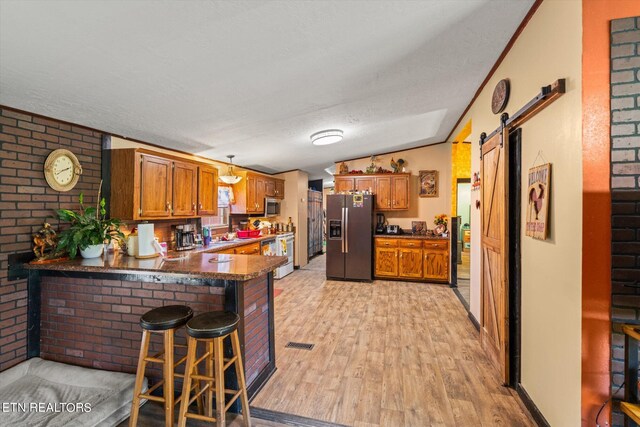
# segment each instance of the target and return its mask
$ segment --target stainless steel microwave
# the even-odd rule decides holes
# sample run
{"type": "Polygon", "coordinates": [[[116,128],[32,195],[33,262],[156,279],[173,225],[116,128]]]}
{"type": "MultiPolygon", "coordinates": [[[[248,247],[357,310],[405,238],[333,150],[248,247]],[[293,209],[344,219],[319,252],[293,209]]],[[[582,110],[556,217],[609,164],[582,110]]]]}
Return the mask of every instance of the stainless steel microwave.
{"type": "Polygon", "coordinates": [[[279,216],[281,212],[281,204],[280,200],[273,198],[265,198],[265,216],[270,217],[272,217],[279,216]]]}

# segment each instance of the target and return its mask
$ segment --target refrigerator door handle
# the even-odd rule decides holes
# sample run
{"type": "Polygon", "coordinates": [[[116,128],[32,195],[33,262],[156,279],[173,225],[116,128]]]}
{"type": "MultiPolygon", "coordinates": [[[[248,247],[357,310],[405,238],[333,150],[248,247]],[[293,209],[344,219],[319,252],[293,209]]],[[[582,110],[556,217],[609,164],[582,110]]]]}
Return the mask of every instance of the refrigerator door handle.
{"type": "Polygon", "coordinates": [[[349,212],[349,208],[345,208],[345,229],[344,233],[345,243],[345,252],[348,253],[349,251],[348,238],[349,212]]]}
{"type": "Polygon", "coordinates": [[[341,240],[342,248],[342,253],[345,253],[345,226],[346,228],[345,219],[345,208],[343,207],[341,208],[342,220],[341,240]]]}

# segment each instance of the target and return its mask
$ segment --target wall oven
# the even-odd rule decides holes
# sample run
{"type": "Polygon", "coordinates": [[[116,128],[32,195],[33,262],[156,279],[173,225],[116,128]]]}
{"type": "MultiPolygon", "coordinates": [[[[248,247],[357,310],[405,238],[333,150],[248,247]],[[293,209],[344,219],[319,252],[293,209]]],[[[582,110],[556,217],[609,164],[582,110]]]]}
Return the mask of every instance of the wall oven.
{"type": "Polygon", "coordinates": [[[265,216],[268,217],[272,217],[279,216],[281,211],[280,210],[281,205],[280,204],[280,200],[273,198],[265,198],[265,216]]]}

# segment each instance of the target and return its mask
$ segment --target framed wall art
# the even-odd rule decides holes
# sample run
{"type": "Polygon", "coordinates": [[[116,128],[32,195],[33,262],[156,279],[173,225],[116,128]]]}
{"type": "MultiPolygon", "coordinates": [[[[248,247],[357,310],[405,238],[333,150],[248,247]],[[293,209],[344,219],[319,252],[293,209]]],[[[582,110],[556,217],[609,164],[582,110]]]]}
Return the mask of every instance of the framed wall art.
{"type": "Polygon", "coordinates": [[[420,170],[419,173],[419,197],[438,197],[439,182],[438,181],[438,170],[420,170]]]}
{"type": "Polygon", "coordinates": [[[548,233],[548,214],[550,198],[550,186],[551,164],[547,163],[530,169],[528,175],[528,202],[526,218],[526,235],[540,240],[546,240],[548,233]]]}

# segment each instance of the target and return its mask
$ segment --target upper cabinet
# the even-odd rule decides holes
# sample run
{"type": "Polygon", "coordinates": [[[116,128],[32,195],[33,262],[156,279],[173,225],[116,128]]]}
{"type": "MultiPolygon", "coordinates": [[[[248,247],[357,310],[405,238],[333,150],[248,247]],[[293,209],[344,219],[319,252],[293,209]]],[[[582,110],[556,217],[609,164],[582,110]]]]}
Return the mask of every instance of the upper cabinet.
{"type": "Polygon", "coordinates": [[[218,193],[217,189],[218,177],[218,171],[216,168],[207,166],[199,166],[198,189],[198,214],[204,216],[211,216],[218,215],[217,208],[217,203],[218,193]]]}
{"type": "Polygon", "coordinates": [[[361,175],[335,175],[335,192],[339,193],[353,191],[357,191],[361,192],[368,191],[376,195],[376,209],[381,211],[404,210],[408,210],[410,205],[409,201],[410,173],[395,173],[393,174],[361,175]]]}
{"type": "Polygon", "coordinates": [[[233,186],[235,202],[231,207],[231,213],[246,214],[264,214],[265,205],[265,197],[284,198],[284,181],[280,179],[258,174],[253,172],[238,172],[243,176],[242,180],[233,186]]]}
{"type": "Polygon", "coordinates": [[[215,215],[217,200],[217,170],[210,166],[136,149],[111,149],[111,169],[110,216],[126,220],[137,220],[182,217],[191,217],[201,215],[215,215]]]}

